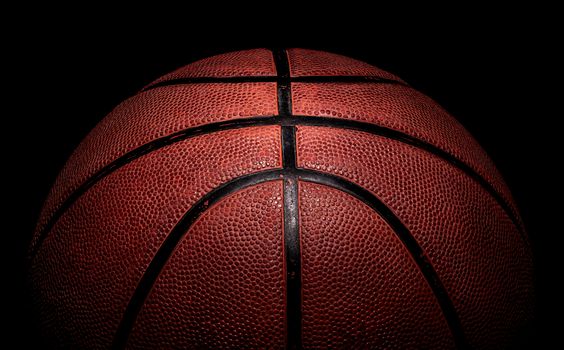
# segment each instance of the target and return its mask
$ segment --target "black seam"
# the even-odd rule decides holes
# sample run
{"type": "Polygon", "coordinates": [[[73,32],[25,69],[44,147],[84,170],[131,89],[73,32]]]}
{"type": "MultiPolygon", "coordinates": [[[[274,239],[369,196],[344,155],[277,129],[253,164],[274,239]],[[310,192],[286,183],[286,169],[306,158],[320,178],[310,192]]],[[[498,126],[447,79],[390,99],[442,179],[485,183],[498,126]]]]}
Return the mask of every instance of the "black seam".
{"type": "Polygon", "coordinates": [[[62,215],[74,202],[99,181],[116,170],[136,159],[161,148],[187,139],[193,137],[225,130],[264,125],[272,125],[278,123],[277,118],[273,116],[266,116],[264,117],[256,117],[245,119],[237,119],[213,123],[182,130],[147,143],[123,155],[99,170],[75,190],[71,194],[59,207],[54,213],[40,232],[34,244],[30,250],[29,257],[33,260],[48,233],[62,215]]]}
{"type": "MultiPolygon", "coordinates": [[[[301,294],[301,254],[299,230],[298,182],[292,171],[296,169],[296,154],[295,125],[281,124],[281,144],[283,157],[284,181],[284,248],[286,279],[286,347],[290,349],[302,349],[301,331],[302,327],[301,294]]],[[[290,75],[290,69],[286,50],[278,49],[272,51],[277,73],[277,93],[279,118],[289,120],[293,119],[292,112],[292,101],[290,75]]]]}
{"type": "MultiPolygon", "coordinates": [[[[461,349],[467,348],[462,328],[454,307],[443,285],[424,252],[410,232],[388,207],[369,191],[354,183],[337,176],[310,170],[286,168],[270,170],[241,176],[221,185],[209,192],[197,201],[182,217],[161,245],[140,280],[125,310],[111,345],[113,349],[125,349],[129,335],[144,304],[160,274],[178,245],[189,231],[193,224],[212,206],[227,196],[248,187],[270,181],[281,180],[293,182],[290,188],[296,191],[295,195],[284,198],[297,198],[297,179],[325,185],[350,194],[364,202],[379,214],[390,226],[413,258],[432,290],[452,332],[457,346],[461,349]]],[[[290,204],[293,209],[297,211],[297,201],[290,204]]],[[[292,224],[297,227],[298,223],[292,224]]]]}
{"type": "Polygon", "coordinates": [[[295,126],[287,125],[282,125],[282,131],[281,135],[282,139],[282,144],[283,164],[284,168],[296,168],[296,162],[295,139],[295,126]]]}
{"type": "Polygon", "coordinates": [[[416,240],[411,234],[409,230],[393,212],[393,211],[368,190],[354,183],[337,176],[320,172],[300,169],[292,170],[298,178],[300,180],[312,182],[329,186],[350,194],[364,202],[381,216],[389,225],[408,251],[431,288],[443,313],[447,323],[452,333],[457,348],[462,349],[466,349],[469,347],[466,341],[462,326],[459,319],[452,301],[449,297],[447,292],[439,277],[425,253],[416,240]]]}
{"type": "Polygon", "coordinates": [[[470,166],[448,152],[420,139],[396,130],[374,124],[352,120],[306,116],[301,116],[295,115],[295,125],[317,126],[350,129],[365,132],[384,137],[407,144],[426,151],[434,155],[452,165],[460,170],[475,181],[490,194],[506,213],[518,231],[524,243],[528,246],[529,244],[525,231],[520,221],[516,212],[496,189],[484,178],[470,166]]]}
{"type": "MultiPolygon", "coordinates": [[[[141,90],[143,92],[162,87],[180,85],[205,84],[228,83],[250,83],[273,82],[280,82],[280,76],[237,76],[235,77],[200,77],[180,78],[163,81],[150,85],[141,90]]],[[[288,82],[315,83],[341,83],[345,84],[356,83],[394,84],[408,86],[409,85],[401,81],[373,76],[309,76],[291,77],[287,76],[288,82]]]]}
{"type": "Polygon", "coordinates": [[[291,92],[290,73],[289,68],[288,61],[285,50],[273,50],[273,55],[277,73],[276,81],[277,83],[278,109],[278,114],[283,117],[291,116],[291,92]]]}
{"type": "Polygon", "coordinates": [[[221,185],[205,195],[196,202],[183,216],[169,234],[161,245],[142,276],[125,310],[113,340],[111,349],[121,349],[125,348],[130,333],[135,323],[137,317],[142,307],[158,277],[178,245],[194,223],[206,210],[225,197],[242,189],[268,181],[280,180],[282,175],[282,170],[277,169],[241,176],[221,185]]]}
{"type": "MultiPolygon", "coordinates": [[[[142,91],[170,85],[207,83],[277,82],[279,117],[250,118],[210,124],[181,131],[151,142],[130,152],[98,171],[69,196],[51,218],[32,249],[31,257],[35,256],[42,242],[59,217],[85,192],[101,179],[120,167],[154,150],[190,137],[221,130],[248,126],[280,124],[282,128],[281,139],[283,155],[283,170],[276,169],[242,176],[232,180],[207,193],[186,212],[161,245],[140,280],[127,306],[112,343],[112,349],[124,349],[137,317],[159,275],[181,241],[195,221],[211,206],[230,194],[250,186],[283,178],[284,182],[284,239],[287,286],[287,348],[298,349],[302,348],[301,331],[301,259],[299,237],[298,208],[298,179],[327,185],[353,195],[371,207],[391,226],[394,232],[410,253],[430,286],[443,312],[458,348],[464,349],[468,347],[455,309],[443,285],[424,252],[410,232],[388,207],[369,191],[351,182],[337,176],[296,168],[296,156],[295,125],[317,125],[320,119],[297,123],[291,112],[291,82],[334,83],[381,83],[407,85],[402,82],[383,78],[346,76],[332,77],[328,76],[290,77],[286,50],[273,50],[277,73],[277,77],[240,77],[175,79],[151,85],[142,91]]],[[[394,130],[378,127],[378,131],[387,130],[399,140],[421,148],[440,152],[433,152],[460,168],[465,167],[475,173],[471,168],[446,152],[424,142],[394,130]]],[[[324,118],[323,126],[328,126],[354,129],[376,133],[365,129],[368,123],[360,123],[361,128],[353,122],[345,123],[328,122],[328,118],[324,118]]],[[[488,183],[476,173],[476,179],[488,183]]]]}
{"type": "Polygon", "coordinates": [[[427,151],[456,167],[473,179],[493,197],[506,213],[517,229],[524,243],[529,246],[525,231],[515,211],[488,181],[483,178],[472,168],[448,153],[426,142],[392,129],[368,123],[342,119],[311,116],[296,116],[290,117],[277,117],[273,116],[244,118],[209,124],[182,130],[167,136],[149,142],[125,154],[99,170],[75,190],[55,211],[40,232],[28,255],[30,261],[34,258],[47,235],[61,216],[74,202],[99,181],[116,170],[134,160],[157,149],[179,142],[191,137],[230,129],[268,125],[302,125],[351,129],[369,133],[399,141],[427,151]]]}
{"type": "Polygon", "coordinates": [[[298,220],[299,216],[298,195],[298,182],[296,177],[291,173],[289,168],[285,168],[283,173],[284,181],[283,189],[284,193],[284,249],[286,280],[286,347],[289,349],[302,349],[301,333],[302,323],[301,300],[301,252],[299,233],[299,224],[298,220]]]}

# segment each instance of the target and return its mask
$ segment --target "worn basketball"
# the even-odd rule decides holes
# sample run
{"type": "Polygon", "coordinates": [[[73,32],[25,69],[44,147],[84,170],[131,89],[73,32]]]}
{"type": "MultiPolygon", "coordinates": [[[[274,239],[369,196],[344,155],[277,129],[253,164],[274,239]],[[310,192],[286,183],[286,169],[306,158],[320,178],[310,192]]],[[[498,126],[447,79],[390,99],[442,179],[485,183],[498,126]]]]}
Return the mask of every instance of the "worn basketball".
{"type": "Polygon", "coordinates": [[[187,65],[155,81],[115,108],[80,144],[59,175],[45,203],[30,248],[30,281],[46,346],[65,348],[274,348],[438,348],[499,348],[507,345],[531,317],[532,283],[531,252],[524,228],[509,191],[492,162],[468,132],[440,106],[396,76],[365,63],[335,54],[302,49],[276,50],[259,49],[222,54],[187,65]]]}

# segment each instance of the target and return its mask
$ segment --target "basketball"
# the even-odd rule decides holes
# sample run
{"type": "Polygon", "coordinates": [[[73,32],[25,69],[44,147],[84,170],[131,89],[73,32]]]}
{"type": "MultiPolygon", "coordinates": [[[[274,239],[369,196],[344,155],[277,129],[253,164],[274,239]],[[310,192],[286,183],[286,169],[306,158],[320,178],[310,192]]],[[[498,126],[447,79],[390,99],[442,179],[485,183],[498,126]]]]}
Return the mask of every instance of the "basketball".
{"type": "Polygon", "coordinates": [[[46,346],[61,348],[164,349],[189,348],[266,348],[499,349],[509,345],[533,316],[532,253],[525,229],[509,189],[487,154],[458,121],[432,100],[393,74],[354,59],[330,53],[303,49],[255,49],[222,54],[192,63],[161,77],[119,105],[90,132],[63,167],[43,206],[29,250],[31,292],[46,346]]]}

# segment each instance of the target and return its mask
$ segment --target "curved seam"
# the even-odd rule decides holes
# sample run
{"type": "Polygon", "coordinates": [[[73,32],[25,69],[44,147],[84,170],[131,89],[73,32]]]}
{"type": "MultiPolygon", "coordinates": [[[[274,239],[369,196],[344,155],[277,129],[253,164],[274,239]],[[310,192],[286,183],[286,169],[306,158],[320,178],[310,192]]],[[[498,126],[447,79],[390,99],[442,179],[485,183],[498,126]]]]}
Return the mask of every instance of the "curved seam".
{"type": "Polygon", "coordinates": [[[146,143],[126,153],[108,164],[97,171],[74,190],[70,194],[58,207],[52,214],[38,234],[34,244],[31,248],[29,254],[29,261],[34,258],[47,235],[62,215],[71,207],[73,203],[97,183],[104,178],[118,169],[143,156],[161,148],[186,140],[193,137],[234,129],[259,126],[276,125],[277,121],[275,116],[241,118],[207,124],[181,130],[146,143]]]}
{"type": "Polygon", "coordinates": [[[524,228],[518,216],[517,211],[509,204],[509,200],[486,179],[481,175],[472,167],[449,152],[438,147],[430,143],[400,131],[370,123],[326,117],[315,117],[303,115],[296,115],[296,117],[304,119],[304,122],[297,122],[296,125],[327,127],[332,127],[338,129],[345,129],[354,130],[380,136],[406,144],[427,152],[435,156],[439,159],[453,166],[464,174],[475,181],[498,203],[517,229],[525,245],[530,246],[524,228]]]}
{"type": "Polygon", "coordinates": [[[439,277],[426,254],[409,230],[390,208],[383,203],[378,197],[368,190],[355,183],[338,176],[299,168],[294,171],[300,180],[312,182],[328,186],[349,194],[360,200],[368,206],[382,218],[390,227],[396,236],[404,246],[428,284],[439,306],[453,336],[455,344],[458,349],[467,349],[469,346],[466,340],[461,323],[453,303],[439,277]]]}
{"type": "Polygon", "coordinates": [[[155,255],[150,262],[138,283],[127,305],[117,329],[111,347],[113,349],[121,349],[125,348],[129,336],[134,326],[136,319],[159,276],[180,243],[197,220],[211,207],[226,197],[238,191],[264,182],[280,180],[283,173],[283,169],[275,169],[266,171],[249,174],[238,177],[220,185],[200,198],[197,202],[188,209],[173,228],[160,246],[155,255]]]}
{"type": "Polygon", "coordinates": [[[373,76],[353,76],[349,75],[327,76],[312,75],[312,76],[287,77],[273,76],[253,76],[217,77],[191,77],[174,79],[158,82],[141,89],[140,92],[146,92],[157,88],[169,86],[191,85],[202,84],[216,84],[221,83],[225,84],[242,83],[255,83],[278,82],[285,77],[289,82],[300,83],[341,83],[345,84],[356,83],[364,83],[387,84],[400,85],[410,87],[409,85],[401,81],[385,78],[373,76]]]}
{"type": "Polygon", "coordinates": [[[322,184],[352,195],[366,204],[386,221],[398,238],[402,242],[417,265],[433,292],[449,326],[453,334],[458,347],[462,349],[467,347],[460,323],[453,305],[443,285],[424,252],[407,228],[392,211],[372,193],[355,183],[337,176],[316,171],[296,168],[270,170],[246,175],[233,179],[217,187],[199,199],[181,218],[163,242],[142,276],[125,310],[112,344],[112,349],[121,349],[126,346],[129,334],[135,323],[136,319],[159,276],[177,247],[196,221],[211,207],[226,197],[238,191],[264,182],[282,180],[285,175],[292,175],[301,180],[322,184]]]}
{"type": "Polygon", "coordinates": [[[184,129],[171,134],[149,142],[134,149],[121,156],[92,175],[74,190],[58,207],[52,214],[50,218],[38,234],[34,245],[30,248],[29,260],[33,260],[46,236],[65,211],[83,194],[103,178],[121,167],[142,156],[160,148],[197,136],[214,133],[220,131],[240,128],[271,125],[292,125],[297,126],[301,125],[327,127],[356,130],[396,140],[424,150],[435,155],[458,168],[471,178],[478,182],[498,203],[507,214],[517,229],[525,245],[529,246],[524,229],[507,200],[486,180],[472,168],[462,161],[443,150],[431,144],[396,130],[370,123],[325,117],[297,115],[292,117],[286,117],[268,116],[241,118],[184,129]]]}

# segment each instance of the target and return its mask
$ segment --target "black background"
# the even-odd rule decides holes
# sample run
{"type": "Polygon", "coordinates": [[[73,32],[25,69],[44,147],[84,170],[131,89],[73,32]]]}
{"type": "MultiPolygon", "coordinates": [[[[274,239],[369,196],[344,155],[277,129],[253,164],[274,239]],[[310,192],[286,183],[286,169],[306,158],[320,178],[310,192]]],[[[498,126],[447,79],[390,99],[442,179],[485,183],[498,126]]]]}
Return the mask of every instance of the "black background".
{"type": "Polygon", "coordinates": [[[512,190],[525,221],[535,252],[537,302],[538,316],[530,336],[520,344],[525,348],[549,344],[558,327],[550,316],[556,315],[557,288],[553,282],[562,273],[557,262],[558,248],[554,240],[563,230],[557,227],[553,199],[557,190],[551,178],[557,173],[554,164],[563,157],[558,154],[555,119],[562,117],[550,108],[555,75],[547,47],[552,45],[545,32],[520,23],[503,24],[498,27],[488,27],[482,32],[452,34],[447,26],[434,33],[421,33],[417,29],[405,36],[361,28],[362,36],[352,32],[322,36],[278,35],[276,40],[259,40],[255,42],[209,38],[196,40],[194,32],[179,40],[139,40],[135,33],[101,37],[91,36],[77,38],[71,27],[61,30],[38,30],[16,46],[12,52],[13,64],[7,67],[7,76],[14,76],[4,105],[13,106],[5,116],[4,145],[6,209],[8,226],[5,252],[8,280],[3,298],[8,324],[7,337],[21,345],[38,347],[37,332],[25,287],[25,252],[41,206],[60,168],[81,139],[115,106],[161,75],[190,62],[211,55],[233,50],[265,46],[298,46],[335,52],[363,60],[400,76],[414,87],[433,98],[459,120],[475,137],[494,160],[512,190]]]}

